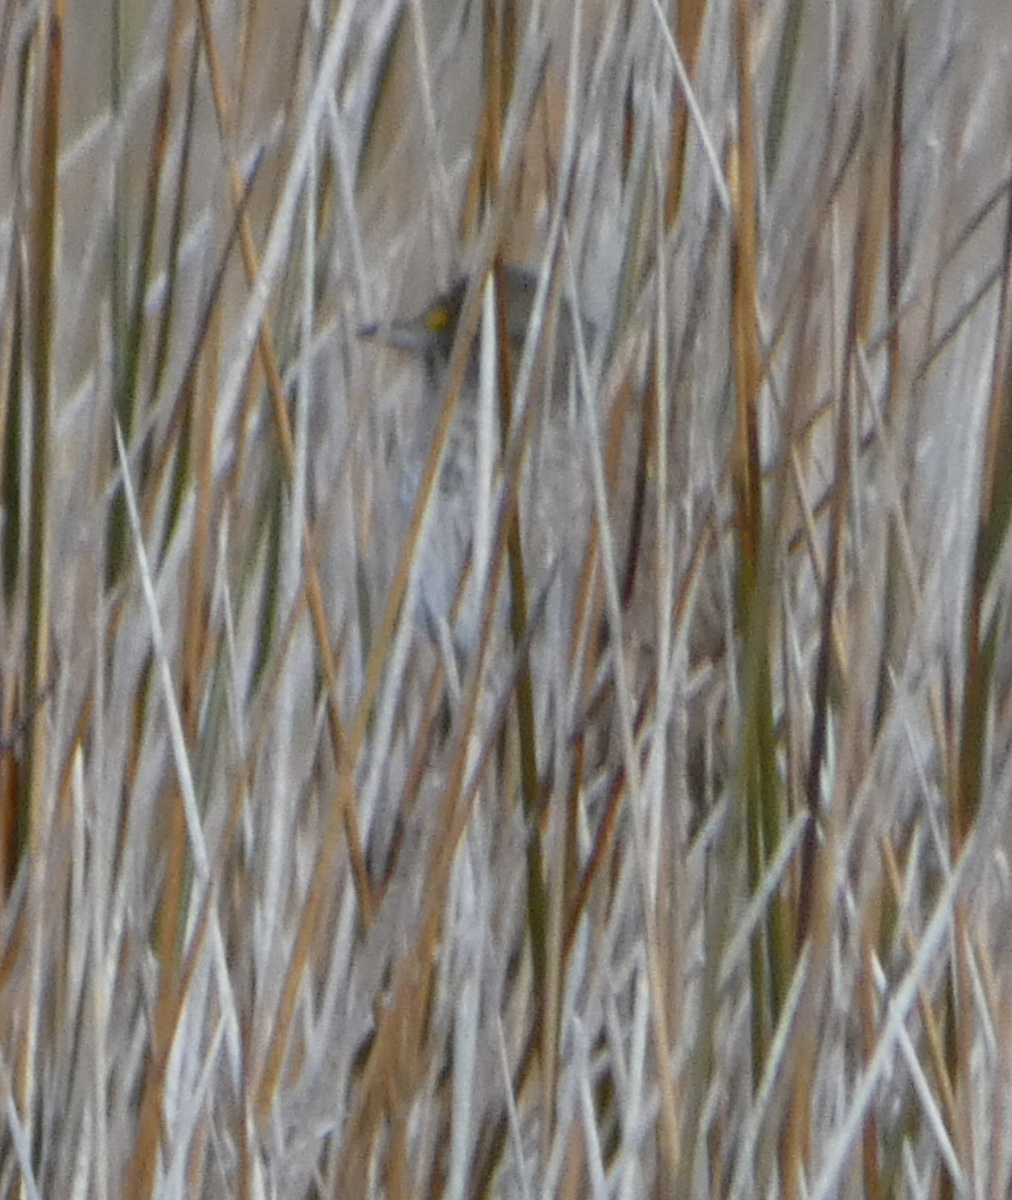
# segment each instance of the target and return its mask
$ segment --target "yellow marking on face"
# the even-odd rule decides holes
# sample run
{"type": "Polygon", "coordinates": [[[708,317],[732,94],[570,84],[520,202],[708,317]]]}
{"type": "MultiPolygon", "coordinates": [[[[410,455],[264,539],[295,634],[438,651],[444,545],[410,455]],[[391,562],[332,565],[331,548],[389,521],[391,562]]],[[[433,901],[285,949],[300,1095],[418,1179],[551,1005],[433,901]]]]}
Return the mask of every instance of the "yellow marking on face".
{"type": "Polygon", "coordinates": [[[435,334],[442,334],[452,327],[454,319],[453,307],[448,301],[433,306],[426,315],[425,322],[428,332],[435,334]]]}

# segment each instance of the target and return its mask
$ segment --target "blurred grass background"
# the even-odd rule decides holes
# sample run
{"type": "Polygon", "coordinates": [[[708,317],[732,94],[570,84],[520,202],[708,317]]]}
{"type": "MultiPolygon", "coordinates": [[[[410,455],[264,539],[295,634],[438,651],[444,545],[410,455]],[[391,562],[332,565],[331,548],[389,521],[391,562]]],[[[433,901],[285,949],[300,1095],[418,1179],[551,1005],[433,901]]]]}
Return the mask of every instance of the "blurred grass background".
{"type": "MultiPolygon", "coordinates": [[[[1005,1197],[1012,1181],[1009,523],[1012,507],[1011,12],[998,0],[815,4],[804,0],[346,0],[335,2],[8,0],[0,8],[0,1068],[0,1196],[1005,1197]],[[482,533],[491,550],[480,635],[458,663],[441,653],[409,604],[436,502],[425,484],[409,522],[397,499],[423,391],[420,369],[358,338],[362,324],[415,310],[464,270],[494,279],[509,262],[540,271],[547,301],[528,333],[531,352],[575,312],[596,335],[572,355],[564,430],[583,488],[557,500],[558,589],[536,553],[545,386],[495,344],[505,448],[482,533]]],[[[460,323],[473,331],[481,318],[481,288],[471,288],[460,323]]],[[[429,483],[449,424],[435,424],[429,483]]]]}

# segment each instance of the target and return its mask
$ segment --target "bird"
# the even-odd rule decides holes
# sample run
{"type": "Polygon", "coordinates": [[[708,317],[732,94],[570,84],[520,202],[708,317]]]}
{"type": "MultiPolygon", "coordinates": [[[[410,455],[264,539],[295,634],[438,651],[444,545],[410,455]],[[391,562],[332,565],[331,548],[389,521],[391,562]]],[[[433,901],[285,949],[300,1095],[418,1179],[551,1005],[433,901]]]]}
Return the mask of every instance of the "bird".
{"type": "MultiPolygon", "coordinates": [[[[495,491],[481,471],[479,391],[481,337],[474,337],[435,495],[436,506],[420,556],[417,618],[445,653],[451,644],[458,657],[468,655],[476,643],[481,615],[481,589],[474,577],[482,572],[471,570],[468,588],[455,611],[455,601],[465,568],[473,561],[482,530],[480,522],[491,510],[479,500],[495,491]]],[[[522,471],[521,507],[526,573],[536,588],[548,588],[563,559],[572,558],[581,544],[589,520],[588,493],[581,475],[583,462],[575,422],[566,419],[573,337],[568,306],[562,304],[551,370],[536,373],[542,383],[534,401],[545,400],[522,471]]],[[[424,369],[419,409],[409,422],[400,468],[396,508],[405,524],[412,514],[446,390],[449,364],[470,279],[463,274],[415,315],[362,326],[360,335],[405,354],[424,369]]],[[[499,275],[504,291],[506,325],[513,380],[527,333],[537,287],[537,273],[526,266],[508,265],[499,275]]],[[[492,463],[499,461],[498,417],[491,413],[492,463]]],[[[592,325],[583,321],[584,336],[593,337],[592,325]]]]}

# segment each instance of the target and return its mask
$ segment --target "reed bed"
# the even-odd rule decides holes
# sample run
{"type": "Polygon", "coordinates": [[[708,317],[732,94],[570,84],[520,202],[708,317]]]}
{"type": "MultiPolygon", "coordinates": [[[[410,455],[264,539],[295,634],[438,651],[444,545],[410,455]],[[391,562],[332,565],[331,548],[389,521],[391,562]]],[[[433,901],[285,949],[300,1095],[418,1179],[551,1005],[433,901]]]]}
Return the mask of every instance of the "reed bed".
{"type": "Polygon", "coordinates": [[[1012,463],[1012,16],[1003,4],[772,0],[347,0],[341,3],[9,2],[0,7],[0,1025],[0,1196],[133,1197],[1004,1197],[1012,1181],[1012,946],[1009,565],[1012,463]],[[473,526],[469,634],[451,613],[419,615],[459,407],[480,405],[491,455],[473,526]],[[445,380],[359,336],[362,326],[416,310],[463,271],[470,279],[445,380]],[[522,262],[539,281],[523,354],[507,352],[502,272],[522,262]],[[403,484],[421,411],[432,422],[408,505],[403,484]],[[479,395],[466,393],[472,335],[483,344],[479,395]],[[544,363],[564,343],[564,380],[544,363]]]}

